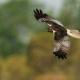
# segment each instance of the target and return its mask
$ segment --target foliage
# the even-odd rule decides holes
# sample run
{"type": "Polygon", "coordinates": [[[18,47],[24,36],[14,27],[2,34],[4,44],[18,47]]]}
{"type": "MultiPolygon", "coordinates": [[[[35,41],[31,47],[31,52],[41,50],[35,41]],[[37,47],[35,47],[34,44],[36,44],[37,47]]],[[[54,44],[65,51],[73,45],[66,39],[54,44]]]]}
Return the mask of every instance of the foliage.
{"type": "Polygon", "coordinates": [[[29,32],[31,33],[35,31],[34,30],[37,28],[33,25],[36,25],[33,21],[34,18],[31,16],[33,16],[32,12],[33,14],[33,8],[31,7],[35,6],[34,7],[37,5],[30,4],[28,0],[24,1],[17,1],[19,2],[15,1],[11,1],[3,6],[1,7],[0,8],[0,52],[1,56],[7,56],[11,54],[12,52],[12,54],[16,52],[18,52],[18,53],[26,50],[26,46],[28,46],[22,42],[21,39],[22,38],[23,38],[24,35],[28,36],[27,38],[29,38],[29,32]],[[20,39],[19,36],[21,36],[21,37],[20,39]]]}
{"type": "Polygon", "coordinates": [[[30,77],[33,73],[33,71],[27,64],[27,60],[25,56],[21,55],[20,56],[18,55],[14,56],[16,55],[12,56],[11,56],[7,58],[4,60],[5,59],[0,59],[0,80],[25,80],[29,78],[29,75],[30,77]]]}
{"type": "Polygon", "coordinates": [[[37,70],[37,72],[43,72],[49,67],[52,65],[53,65],[54,61],[53,60],[52,45],[53,36],[52,38],[51,36],[53,35],[47,32],[42,32],[40,33],[36,34],[38,35],[33,36],[33,37],[30,44],[29,43],[28,50],[29,64],[33,67],[34,67],[35,70],[37,70]]]}
{"type": "Polygon", "coordinates": [[[65,25],[66,26],[70,28],[71,28],[71,27],[76,29],[80,29],[80,25],[79,27],[80,23],[80,17],[79,19],[80,15],[79,12],[80,14],[80,1],[78,0],[64,0],[64,3],[61,11],[59,15],[59,18],[65,25]]]}

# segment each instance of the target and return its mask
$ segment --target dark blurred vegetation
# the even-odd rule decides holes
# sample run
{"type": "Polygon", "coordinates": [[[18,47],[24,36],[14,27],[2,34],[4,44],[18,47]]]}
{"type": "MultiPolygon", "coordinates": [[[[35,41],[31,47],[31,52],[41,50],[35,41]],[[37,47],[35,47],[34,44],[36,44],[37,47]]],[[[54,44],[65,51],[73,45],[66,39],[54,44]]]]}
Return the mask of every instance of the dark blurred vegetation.
{"type": "Polygon", "coordinates": [[[80,29],[80,1],[78,0],[64,0],[64,3],[61,11],[59,16],[61,21],[65,24],[65,26],[69,27],[67,26],[72,27],[73,27],[77,29],[80,29]]]}
{"type": "MultiPolygon", "coordinates": [[[[53,56],[55,55],[52,54],[53,46],[53,36],[51,33],[47,32],[47,25],[42,24],[36,21],[33,15],[33,10],[37,8],[42,9],[47,8],[42,4],[40,4],[36,2],[36,0],[33,1],[29,0],[10,0],[9,2],[0,6],[0,80],[80,80],[80,70],[79,72],[80,64],[80,60],[79,62],[80,56],[80,40],[71,37],[71,47],[70,54],[66,60],[60,60],[53,56]]],[[[59,14],[56,17],[58,20],[62,21],[65,26],[66,27],[70,28],[74,27],[76,29],[80,29],[80,1],[78,0],[64,0],[64,3],[62,9],[61,9],[59,14]]],[[[56,16],[53,14],[55,13],[50,13],[53,11],[49,9],[48,14],[50,15],[54,17],[56,16]]],[[[55,12],[54,10],[53,12],[55,12]]],[[[54,3],[54,0],[53,1],[54,3]]]]}

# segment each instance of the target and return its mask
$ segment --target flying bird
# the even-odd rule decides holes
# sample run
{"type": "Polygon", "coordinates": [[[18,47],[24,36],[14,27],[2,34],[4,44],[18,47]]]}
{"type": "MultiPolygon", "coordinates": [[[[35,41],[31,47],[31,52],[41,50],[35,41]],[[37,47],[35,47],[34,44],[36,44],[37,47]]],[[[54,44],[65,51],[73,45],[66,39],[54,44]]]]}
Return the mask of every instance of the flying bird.
{"type": "Polygon", "coordinates": [[[68,54],[69,54],[70,47],[71,43],[70,45],[71,42],[70,41],[70,36],[74,37],[75,38],[80,38],[80,32],[78,30],[74,30],[66,29],[62,23],[54,18],[53,18],[47,14],[46,13],[42,13],[44,12],[40,9],[35,9],[34,12],[34,16],[36,20],[47,24],[48,26],[48,31],[56,35],[54,35],[54,40],[55,44],[54,42],[53,54],[59,58],[60,59],[66,59],[68,54]]]}

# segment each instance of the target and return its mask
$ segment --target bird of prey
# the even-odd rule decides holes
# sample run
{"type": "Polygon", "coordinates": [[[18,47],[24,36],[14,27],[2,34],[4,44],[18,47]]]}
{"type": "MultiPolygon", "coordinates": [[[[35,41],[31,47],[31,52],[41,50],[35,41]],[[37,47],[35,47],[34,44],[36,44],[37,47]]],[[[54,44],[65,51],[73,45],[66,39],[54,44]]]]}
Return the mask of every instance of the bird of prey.
{"type": "Polygon", "coordinates": [[[74,30],[66,29],[63,24],[54,18],[53,18],[47,14],[46,13],[42,13],[44,12],[40,9],[35,9],[34,11],[34,15],[35,19],[41,22],[42,22],[46,23],[49,27],[48,26],[48,31],[56,35],[54,35],[54,40],[55,44],[54,45],[53,54],[59,58],[60,59],[66,59],[68,54],[69,54],[70,44],[71,46],[70,42],[71,44],[70,40],[70,36],[74,37],[75,38],[80,38],[80,32],[78,30],[74,30]]]}

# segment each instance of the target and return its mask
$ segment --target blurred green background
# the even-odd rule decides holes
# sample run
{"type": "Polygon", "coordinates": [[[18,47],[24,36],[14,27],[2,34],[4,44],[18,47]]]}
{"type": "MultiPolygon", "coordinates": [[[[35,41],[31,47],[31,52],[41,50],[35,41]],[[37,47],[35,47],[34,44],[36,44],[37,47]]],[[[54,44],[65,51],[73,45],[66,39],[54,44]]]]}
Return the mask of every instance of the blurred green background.
{"type": "Polygon", "coordinates": [[[55,57],[52,53],[53,47],[53,36],[51,33],[47,32],[47,25],[40,23],[36,21],[33,15],[33,10],[37,8],[40,9],[59,20],[65,25],[65,27],[71,28],[80,29],[80,0],[0,0],[0,80],[80,80],[80,40],[71,37],[71,47],[70,54],[66,60],[60,60],[55,57]]]}

